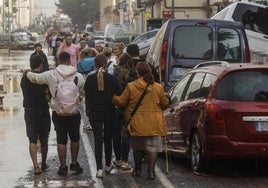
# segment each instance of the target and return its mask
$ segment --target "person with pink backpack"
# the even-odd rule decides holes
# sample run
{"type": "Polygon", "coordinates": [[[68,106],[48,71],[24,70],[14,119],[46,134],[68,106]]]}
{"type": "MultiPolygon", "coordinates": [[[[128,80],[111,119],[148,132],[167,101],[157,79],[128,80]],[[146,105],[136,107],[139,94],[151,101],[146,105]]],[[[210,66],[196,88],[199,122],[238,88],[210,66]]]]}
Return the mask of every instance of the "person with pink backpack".
{"type": "Polygon", "coordinates": [[[59,167],[58,174],[61,175],[67,175],[68,168],[66,164],[66,157],[67,149],[66,145],[68,141],[68,135],[71,141],[70,147],[72,164],[71,162],[70,166],[70,170],[81,173],[83,170],[77,161],[79,151],[80,129],[81,116],[79,112],[79,107],[81,99],[84,97],[84,92],[83,88],[84,84],[84,79],[82,75],[78,73],[75,67],[71,66],[70,55],[68,52],[62,52],[59,56],[59,65],[53,70],[47,71],[43,73],[39,74],[28,72],[25,73],[27,77],[31,82],[39,84],[47,84],[49,88],[50,92],[52,96],[51,100],[52,116],[52,120],[54,124],[56,132],[57,140],[58,155],[61,166],[59,167]]]}

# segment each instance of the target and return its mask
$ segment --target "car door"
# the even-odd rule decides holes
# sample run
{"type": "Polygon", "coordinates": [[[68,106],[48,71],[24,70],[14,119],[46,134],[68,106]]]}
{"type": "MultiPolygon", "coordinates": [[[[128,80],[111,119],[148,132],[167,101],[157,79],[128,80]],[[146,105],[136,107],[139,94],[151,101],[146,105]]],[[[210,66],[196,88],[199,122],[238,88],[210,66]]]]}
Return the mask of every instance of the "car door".
{"type": "Polygon", "coordinates": [[[181,99],[186,88],[190,79],[191,75],[187,75],[179,81],[177,83],[169,92],[169,93],[171,97],[171,103],[168,108],[164,111],[164,114],[167,126],[168,133],[166,138],[168,150],[171,151],[181,153],[185,153],[186,151],[185,147],[186,145],[184,137],[181,129],[180,122],[180,115],[179,117],[180,108],[183,104],[183,100],[182,102],[181,99]]]}
{"type": "Polygon", "coordinates": [[[180,122],[179,122],[186,144],[187,149],[189,149],[188,144],[189,146],[191,133],[193,129],[199,129],[198,124],[200,120],[200,116],[202,115],[203,108],[203,104],[205,101],[204,96],[204,92],[200,89],[202,89],[202,84],[206,74],[202,72],[194,74],[193,74],[191,79],[190,80],[189,86],[186,91],[185,94],[182,99],[184,101],[181,105],[178,114],[180,118],[180,122]]]}

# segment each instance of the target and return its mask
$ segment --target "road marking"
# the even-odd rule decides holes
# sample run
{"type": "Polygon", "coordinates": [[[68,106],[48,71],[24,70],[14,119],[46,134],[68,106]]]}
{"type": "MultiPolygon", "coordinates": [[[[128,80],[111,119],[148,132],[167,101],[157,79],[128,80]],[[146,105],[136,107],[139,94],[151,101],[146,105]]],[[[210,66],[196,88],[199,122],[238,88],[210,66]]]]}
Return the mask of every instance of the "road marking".
{"type": "Polygon", "coordinates": [[[158,166],[156,164],[155,168],[155,172],[159,180],[164,186],[164,187],[173,188],[175,187],[172,185],[172,184],[167,178],[158,166]]]}
{"type": "Polygon", "coordinates": [[[96,172],[97,172],[96,168],[95,157],[91,146],[89,140],[88,134],[86,133],[82,133],[81,135],[83,144],[84,146],[85,152],[87,156],[89,168],[91,175],[93,181],[96,182],[94,185],[95,188],[102,188],[104,187],[101,180],[102,179],[96,178],[96,172]],[[89,160],[90,159],[92,160],[89,160]]]}
{"type": "MultiPolygon", "coordinates": [[[[91,145],[89,141],[89,138],[87,133],[82,133],[81,135],[87,157],[88,161],[89,168],[91,175],[93,181],[96,182],[94,185],[95,188],[104,188],[103,184],[101,180],[101,179],[95,177],[97,171],[96,170],[96,166],[94,153],[92,149],[91,145]],[[92,160],[89,160],[90,159],[92,160]]],[[[155,168],[155,172],[159,180],[164,186],[165,187],[174,188],[174,187],[170,181],[167,178],[158,166],[156,164],[155,168]]],[[[128,179],[128,181],[133,188],[139,187],[132,176],[128,179]]],[[[120,172],[113,172],[115,169],[112,171],[112,174],[118,173],[116,174],[120,174],[120,172]]]]}

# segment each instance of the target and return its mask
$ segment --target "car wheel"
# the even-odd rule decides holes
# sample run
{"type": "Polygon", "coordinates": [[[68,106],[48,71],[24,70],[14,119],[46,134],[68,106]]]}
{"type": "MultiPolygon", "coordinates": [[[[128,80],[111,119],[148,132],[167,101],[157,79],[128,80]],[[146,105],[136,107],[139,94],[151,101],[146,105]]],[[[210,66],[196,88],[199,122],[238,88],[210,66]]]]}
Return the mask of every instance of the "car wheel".
{"type": "Polygon", "coordinates": [[[204,170],[205,166],[205,160],[203,156],[202,155],[202,147],[200,137],[197,131],[195,131],[192,136],[191,139],[190,152],[191,166],[193,171],[196,172],[200,172],[204,170]]]}

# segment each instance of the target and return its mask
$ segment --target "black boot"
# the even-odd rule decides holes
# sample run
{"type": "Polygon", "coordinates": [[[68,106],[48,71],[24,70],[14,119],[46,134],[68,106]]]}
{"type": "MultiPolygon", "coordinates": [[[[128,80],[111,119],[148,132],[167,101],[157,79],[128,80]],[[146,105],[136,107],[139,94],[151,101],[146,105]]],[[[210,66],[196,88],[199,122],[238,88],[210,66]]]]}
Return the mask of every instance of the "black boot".
{"type": "Polygon", "coordinates": [[[141,150],[133,150],[133,155],[135,164],[135,168],[133,169],[132,174],[135,176],[140,176],[141,174],[141,166],[143,154],[143,151],[141,150]]]}
{"type": "Polygon", "coordinates": [[[148,162],[148,178],[152,180],[155,179],[155,174],[154,170],[157,159],[157,152],[147,152],[148,162]]]}

